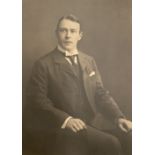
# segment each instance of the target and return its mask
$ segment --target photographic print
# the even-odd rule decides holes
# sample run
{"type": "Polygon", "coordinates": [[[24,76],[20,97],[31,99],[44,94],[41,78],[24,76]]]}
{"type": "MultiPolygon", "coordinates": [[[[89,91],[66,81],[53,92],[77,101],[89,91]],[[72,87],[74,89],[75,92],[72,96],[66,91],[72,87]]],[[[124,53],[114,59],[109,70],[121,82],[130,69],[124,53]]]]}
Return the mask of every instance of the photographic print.
{"type": "Polygon", "coordinates": [[[132,0],[43,0],[23,0],[23,56],[22,60],[23,72],[22,74],[23,98],[23,155],[132,155],[132,13],[132,0]]]}

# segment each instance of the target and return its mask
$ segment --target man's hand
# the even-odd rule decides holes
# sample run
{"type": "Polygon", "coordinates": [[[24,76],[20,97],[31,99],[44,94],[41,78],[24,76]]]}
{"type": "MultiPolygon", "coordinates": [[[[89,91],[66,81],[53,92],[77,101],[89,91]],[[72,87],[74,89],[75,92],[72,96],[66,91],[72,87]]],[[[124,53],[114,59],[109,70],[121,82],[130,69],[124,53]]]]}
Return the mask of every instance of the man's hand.
{"type": "Polygon", "coordinates": [[[125,132],[129,132],[132,128],[132,122],[128,120],[123,118],[119,118],[118,121],[118,125],[121,130],[125,132]]]}
{"type": "Polygon", "coordinates": [[[72,130],[73,132],[77,132],[81,130],[86,129],[86,125],[82,120],[74,118],[70,118],[72,119],[69,119],[66,125],[66,128],[68,128],[72,130]]]}

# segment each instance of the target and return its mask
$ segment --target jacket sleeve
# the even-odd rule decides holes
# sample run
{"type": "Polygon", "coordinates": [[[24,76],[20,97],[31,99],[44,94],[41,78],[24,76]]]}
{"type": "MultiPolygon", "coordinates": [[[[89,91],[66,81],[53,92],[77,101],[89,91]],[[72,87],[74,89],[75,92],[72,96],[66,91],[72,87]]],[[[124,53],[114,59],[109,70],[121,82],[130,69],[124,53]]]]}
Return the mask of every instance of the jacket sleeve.
{"type": "Polygon", "coordinates": [[[34,65],[32,72],[31,78],[30,79],[29,86],[27,92],[27,99],[32,109],[35,109],[35,111],[40,111],[43,115],[47,116],[48,120],[51,120],[51,124],[53,120],[53,122],[59,127],[61,128],[61,126],[67,117],[69,117],[69,115],[63,111],[60,110],[54,107],[54,103],[52,101],[48,96],[48,85],[49,83],[48,78],[48,74],[46,64],[42,63],[41,61],[37,61],[34,65]]]}
{"type": "Polygon", "coordinates": [[[120,117],[125,117],[123,113],[122,113],[114,99],[112,98],[108,90],[105,89],[102,82],[101,76],[98,70],[95,60],[93,59],[92,61],[94,69],[96,73],[96,83],[95,100],[99,110],[103,113],[107,115],[112,121],[117,121],[115,120],[119,118],[120,117]]]}

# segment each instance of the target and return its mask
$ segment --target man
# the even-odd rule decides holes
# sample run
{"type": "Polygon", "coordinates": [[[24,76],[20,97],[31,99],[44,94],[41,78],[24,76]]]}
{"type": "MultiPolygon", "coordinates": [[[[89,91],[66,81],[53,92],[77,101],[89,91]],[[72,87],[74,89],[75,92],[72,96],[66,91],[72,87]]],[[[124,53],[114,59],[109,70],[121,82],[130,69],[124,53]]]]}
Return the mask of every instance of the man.
{"type": "Polygon", "coordinates": [[[129,154],[131,154],[131,122],[127,120],[107,90],[103,86],[101,78],[94,59],[78,50],[77,45],[82,38],[83,34],[81,30],[81,26],[79,20],[74,15],[70,15],[61,18],[57,24],[56,33],[58,41],[58,46],[52,52],[41,58],[35,63],[30,81],[30,85],[27,98],[28,104],[26,113],[26,117],[24,125],[25,130],[31,135],[34,144],[44,148],[43,154],[53,154],[53,153],[61,155],[88,155],[92,153],[94,155],[120,155],[125,151],[129,154]]]}

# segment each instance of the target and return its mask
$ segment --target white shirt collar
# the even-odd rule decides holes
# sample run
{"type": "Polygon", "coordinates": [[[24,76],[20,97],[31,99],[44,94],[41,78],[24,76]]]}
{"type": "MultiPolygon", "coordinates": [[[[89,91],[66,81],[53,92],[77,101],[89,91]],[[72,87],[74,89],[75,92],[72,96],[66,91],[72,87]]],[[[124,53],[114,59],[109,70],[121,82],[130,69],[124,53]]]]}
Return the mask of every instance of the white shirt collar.
{"type": "Polygon", "coordinates": [[[63,49],[60,45],[57,45],[58,50],[62,52],[63,53],[65,53],[65,56],[69,56],[78,55],[78,53],[79,53],[77,49],[76,49],[71,52],[68,51],[63,49]]]}

